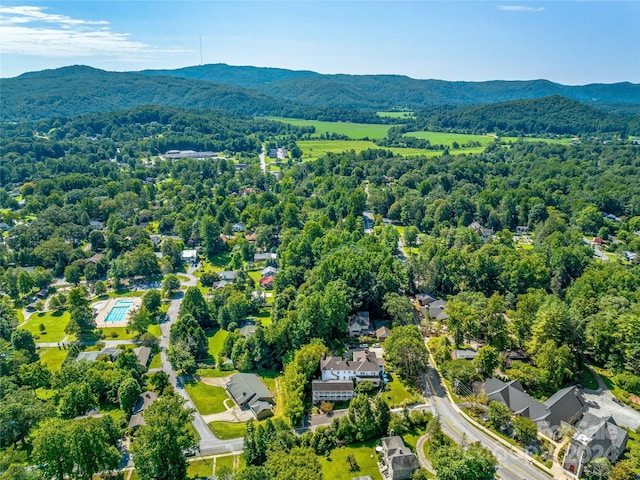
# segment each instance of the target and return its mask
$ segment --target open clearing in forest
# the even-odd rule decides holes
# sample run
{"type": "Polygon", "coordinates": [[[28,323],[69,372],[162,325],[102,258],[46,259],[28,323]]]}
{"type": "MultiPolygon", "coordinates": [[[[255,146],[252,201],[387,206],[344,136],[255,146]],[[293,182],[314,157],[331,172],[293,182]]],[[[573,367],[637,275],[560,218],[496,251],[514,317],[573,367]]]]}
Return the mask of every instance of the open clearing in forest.
{"type": "Polygon", "coordinates": [[[312,136],[317,138],[322,134],[330,134],[345,135],[352,139],[361,139],[365,138],[374,139],[380,139],[386,137],[387,132],[392,125],[384,124],[369,124],[345,122],[332,122],[279,117],[265,117],[269,120],[277,121],[290,124],[296,126],[304,127],[315,126],[315,132],[312,136]]]}
{"type": "Polygon", "coordinates": [[[403,156],[412,155],[436,156],[442,153],[440,151],[408,148],[396,148],[382,147],[377,145],[371,141],[356,140],[352,141],[344,140],[305,140],[296,142],[299,148],[303,150],[302,162],[313,161],[323,157],[328,153],[333,153],[338,154],[347,151],[353,150],[358,153],[368,149],[378,149],[391,150],[394,154],[403,156]]]}
{"type": "MultiPolygon", "coordinates": [[[[406,132],[404,136],[429,140],[432,145],[442,145],[452,148],[453,142],[457,142],[461,146],[469,142],[479,142],[483,148],[491,144],[495,141],[494,135],[482,135],[466,134],[443,132],[421,131],[406,132]]],[[[571,138],[552,139],[539,137],[521,137],[524,142],[542,142],[564,144],[570,144],[571,138]]],[[[500,137],[501,143],[514,143],[518,141],[520,137],[500,137]]],[[[456,153],[454,151],[449,153],[456,153]]]]}

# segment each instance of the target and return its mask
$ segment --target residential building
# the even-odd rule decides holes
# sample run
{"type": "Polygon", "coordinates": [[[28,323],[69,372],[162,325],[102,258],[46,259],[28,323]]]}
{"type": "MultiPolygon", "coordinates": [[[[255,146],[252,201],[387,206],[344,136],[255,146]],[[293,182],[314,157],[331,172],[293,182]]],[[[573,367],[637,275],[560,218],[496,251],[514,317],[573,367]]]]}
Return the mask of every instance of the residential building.
{"type": "Polygon", "coordinates": [[[274,396],[268,389],[256,374],[237,373],[232,376],[226,386],[228,392],[238,406],[244,409],[249,409],[257,420],[263,419],[273,415],[274,396]]]}
{"type": "Polygon", "coordinates": [[[271,275],[276,275],[279,271],[277,267],[272,266],[268,266],[261,270],[261,277],[263,278],[267,277],[271,275]]]}
{"type": "Polygon", "coordinates": [[[320,403],[322,401],[336,402],[337,401],[350,401],[355,395],[353,380],[331,380],[327,381],[319,380],[312,380],[312,400],[314,404],[320,403]]]}
{"type": "Polygon", "coordinates": [[[321,378],[324,381],[347,380],[351,381],[355,379],[357,383],[368,380],[379,386],[381,382],[380,376],[384,371],[384,360],[380,358],[376,357],[375,353],[365,350],[353,352],[352,360],[345,360],[341,357],[326,357],[324,354],[320,362],[321,378]]]}
{"type": "Polygon", "coordinates": [[[391,334],[391,330],[385,326],[382,326],[375,331],[375,335],[378,341],[384,341],[391,334]]]}
{"type": "Polygon", "coordinates": [[[238,277],[238,272],[234,271],[224,271],[217,273],[220,278],[220,279],[225,281],[232,282],[238,277]]]}
{"type": "Polygon", "coordinates": [[[516,226],[516,235],[527,235],[529,234],[529,230],[528,226],[516,226]]]}
{"type": "Polygon", "coordinates": [[[586,413],[578,426],[577,431],[573,436],[568,447],[562,464],[563,468],[577,477],[581,477],[586,464],[597,458],[607,458],[611,463],[615,463],[625,450],[628,439],[628,433],[617,425],[612,417],[600,418],[592,414],[586,413]]]}
{"type": "Polygon", "coordinates": [[[134,349],[134,353],[135,353],[139,364],[144,367],[148,366],[152,351],[150,347],[145,346],[141,346],[134,349]]]}
{"type": "Polygon", "coordinates": [[[441,321],[445,321],[449,318],[448,314],[444,311],[446,307],[447,302],[444,300],[435,300],[428,305],[427,309],[428,317],[433,320],[441,321]]]}
{"type": "Polygon", "coordinates": [[[111,361],[115,360],[117,356],[121,353],[121,349],[114,347],[106,347],[99,351],[88,351],[80,352],[76,358],[76,362],[84,361],[82,360],[92,362],[97,360],[101,356],[108,356],[111,361]]]}
{"type": "Polygon", "coordinates": [[[183,250],[181,253],[181,258],[183,262],[188,263],[194,264],[197,263],[197,251],[194,249],[191,249],[187,250],[183,250]]]}
{"type": "Polygon", "coordinates": [[[267,290],[271,290],[273,288],[273,284],[275,277],[274,275],[270,275],[268,276],[260,279],[259,282],[261,286],[267,290]]]}
{"type": "Polygon", "coordinates": [[[132,415],[129,422],[128,427],[131,429],[135,429],[141,426],[146,424],[146,423],[142,414],[158,397],[158,393],[151,391],[146,391],[141,394],[139,398],[132,411],[132,415]]]}
{"type": "Polygon", "coordinates": [[[388,478],[392,480],[405,480],[411,478],[414,471],[419,468],[419,464],[417,456],[411,452],[409,448],[405,446],[403,441],[400,435],[382,438],[382,471],[384,478],[388,478]]]}
{"type": "Polygon", "coordinates": [[[454,360],[466,360],[473,361],[478,354],[479,353],[475,350],[469,349],[460,350],[458,349],[453,351],[452,355],[454,360]]]}
{"type": "Polygon", "coordinates": [[[515,380],[507,383],[495,378],[490,378],[485,382],[484,391],[490,401],[498,401],[506,405],[512,413],[531,419],[537,426],[540,432],[552,438],[556,437],[563,423],[571,425],[581,417],[585,410],[585,403],[577,387],[573,386],[561,389],[543,403],[528,395],[520,383],[515,380]]]}
{"type": "Polygon", "coordinates": [[[348,333],[350,337],[366,336],[372,334],[369,312],[359,311],[361,312],[357,312],[349,318],[348,325],[348,333]]]}
{"type": "Polygon", "coordinates": [[[272,253],[266,252],[268,253],[255,253],[254,256],[254,262],[267,261],[272,260],[276,260],[277,258],[277,253],[272,253]]]}
{"type": "Polygon", "coordinates": [[[244,232],[245,228],[245,225],[242,223],[234,223],[232,226],[232,231],[235,233],[239,233],[244,232]]]}
{"type": "Polygon", "coordinates": [[[479,222],[475,221],[469,225],[469,229],[470,228],[474,230],[481,236],[483,240],[485,240],[493,236],[494,235],[494,231],[493,229],[482,226],[479,222]]]}

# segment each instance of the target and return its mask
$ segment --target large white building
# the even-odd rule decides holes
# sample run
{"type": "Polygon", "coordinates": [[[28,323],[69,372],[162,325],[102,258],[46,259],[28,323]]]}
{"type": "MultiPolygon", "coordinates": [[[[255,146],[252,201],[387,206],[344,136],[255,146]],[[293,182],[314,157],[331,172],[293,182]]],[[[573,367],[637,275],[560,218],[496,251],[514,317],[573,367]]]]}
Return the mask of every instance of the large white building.
{"type": "Polygon", "coordinates": [[[375,353],[365,350],[353,352],[353,360],[345,360],[340,357],[323,357],[320,364],[321,378],[323,381],[350,380],[354,380],[358,383],[365,380],[368,380],[379,386],[381,379],[381,375],[384,371],[384,360],[380,358],[376,357],[375,353]]]}

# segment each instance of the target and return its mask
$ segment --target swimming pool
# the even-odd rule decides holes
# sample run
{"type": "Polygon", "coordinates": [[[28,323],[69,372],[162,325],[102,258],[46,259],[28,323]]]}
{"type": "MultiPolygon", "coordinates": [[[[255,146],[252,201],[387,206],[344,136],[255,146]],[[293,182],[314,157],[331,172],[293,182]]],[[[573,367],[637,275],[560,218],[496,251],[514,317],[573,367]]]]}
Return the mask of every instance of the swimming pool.
{"type": "Polygon", "coordinates": [[[104,320],[105,323],[116,322],[122,322],[126,317],[130,309],[134,305],[134,301],[122,300],[118,300],[108,313],[104,320]]]}

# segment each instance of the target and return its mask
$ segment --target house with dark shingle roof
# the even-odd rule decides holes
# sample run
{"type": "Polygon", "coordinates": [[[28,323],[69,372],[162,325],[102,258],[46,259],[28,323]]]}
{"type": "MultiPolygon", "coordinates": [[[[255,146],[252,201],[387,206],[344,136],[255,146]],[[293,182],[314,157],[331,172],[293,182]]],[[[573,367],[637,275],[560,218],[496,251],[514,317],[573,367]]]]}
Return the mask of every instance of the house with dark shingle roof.
{"type": "Polygon", "coordinates": [[[237,373],[232,376],[226,386],[228,392],[235,402],[243,409],[249,409],[257,420],[266,418],[273,415],[274,396],[268,389],[256,374],[237,373]]]}
{"type": "Polygon", "coordinates": [[[137,358],[139,364],[144,367],[148,366],[152,351],[150,347],[145,346],[141,346],[134,349],[134,352],[137,358]]]}
{"type": "Polygon", "coordinates": [[[568,447],[562,464],[563,468],[578,477],[582,475],[585,465],[596,458],[607,458],[611,463],[615,463],[625,450],[628,439],[628,433],[617,425],[612,417],[600,418],[590,413],[586,413],[578,426],[577,431],[573,436],[568,447]]]}
{"type": "Polygon", "coordinates": [[[585,410],[585,403],[575,385],[558,391],[544,403],[540,402],[526,393],[520,383],[515,380],[507,383],[495,378],[490,378],[485,382],[484,391],[490,401],[497,401],[506,405],[513,414],[522,416],[531,420],[537,425],[539,431],[552,438],[556,437],[563,423],[571,424],[578,420],[585,410]]]}
{"type": "Polygon", "coordinates": [[[128,427],[132,429],[138,428],[146,423],[142,414],[158,397],[158,393],[151,391],[146,391],[139,396],[138,400],[133,408],[131,417],[129,422],[128,427]]]}
{"type": "Polygon", "coordinates": [[[391,331],[388,327],[384,326],[382,326],[375,331],[375,335],[378,341],[383,341],[387,338],[388,338],[391,333],[391,331]]]}
{"type": "Polygon", "coordinates": [[[405,480],[411,478],[414,471],[419,468],[419,463],[416,455],[411,452],[409,448],[405,446],[401,436],[390,436],[382,439],[382,472],[385,478],[389,478],[392,480],[405,480]]]}
{"type": "Polygon", "coordinates": [[[350,317],[348,321],[348,333],[350,337],[354,337],[370,335],[372,332],[369,312],[363,311],[359,311],[350,317]]]}

